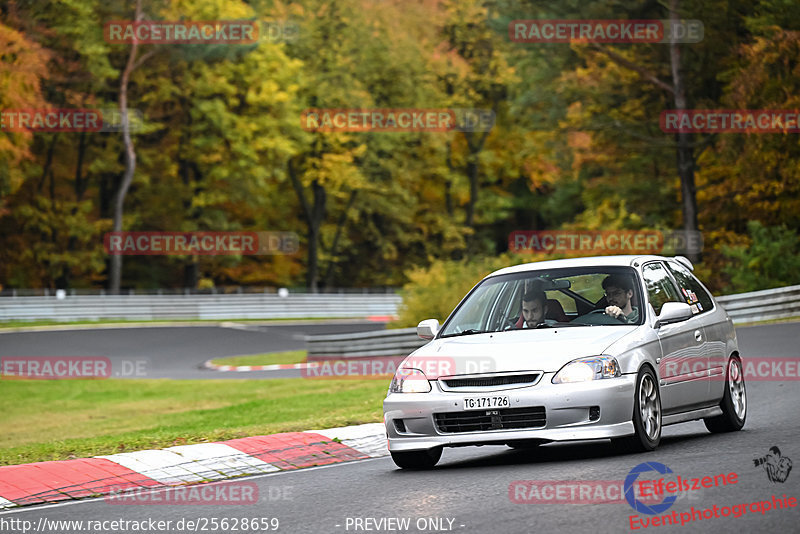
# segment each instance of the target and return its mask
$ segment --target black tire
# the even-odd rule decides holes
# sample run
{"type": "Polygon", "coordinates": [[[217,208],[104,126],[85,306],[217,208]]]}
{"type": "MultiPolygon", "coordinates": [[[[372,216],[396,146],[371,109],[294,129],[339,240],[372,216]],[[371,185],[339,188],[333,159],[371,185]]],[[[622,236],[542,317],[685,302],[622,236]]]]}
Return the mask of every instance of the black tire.
{"type": "Polygon", "coordinates": [[[390,452],[393,460],[396,465],[403,469],[415,469],[420,470],[433,468],[437,463],[441,457],[442,453],[442,447],[437,447],[433,449],[418,451],[390,452]]]}
{"type": "Polygon", "coordinates": [[[662,427],[662,420],[660,392],[656,378],[650,367],[646,366],[641,369],[637,375],[632,418],[635,433],[631,436],[612,439],[612,445],[623,452],[649,452],[655,450],[660,443],[662,427]],[[645,419],[642,413],[641,404],[642,398],[652,407],[648,411],[650,415],[645,419]]]}
{"type": "Polygon", "coordinates": [[[724,392],[720,407],[723,413],[719,416],[703,420],[706,427],[711,433],[721,433],[741,430],[745,423],[747,404],[745,383],[741,360],[736,356],[731,356],[727,366],[724,392]]]}

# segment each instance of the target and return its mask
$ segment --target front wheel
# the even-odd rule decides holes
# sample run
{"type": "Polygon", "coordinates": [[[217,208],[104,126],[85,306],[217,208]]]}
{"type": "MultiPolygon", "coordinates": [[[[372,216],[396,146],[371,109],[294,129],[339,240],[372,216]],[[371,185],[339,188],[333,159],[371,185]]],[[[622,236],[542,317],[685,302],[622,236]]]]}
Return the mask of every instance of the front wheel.
{"type": "Polygon", "coordinates": [[[437,447],[432,449],[419,451],[390,452],[390,453],[395,464],[402,469],[429,469],[434,467],[442,456],[442,447],[437,447]]]}
{"type": "Polygon", "coordinates": [[[738,357],[733,356],[729,361],[726,373],[725,389],[721,403],[722,415],[716,417],[704,419],[705,426],[711,433],[720,433],[740,430],[745,424],[747,406],[745,385],[741,362],[738,357]]]}
{"type": "Polygon", "coordinates": [[[646,452],[654,450],[658,447],[661,438],[662,420],[660,393],[653,371],[648,367],[644,367],[638,372],[634,401],[634,408],[632,418],[635,433],[631,436],[612,439],[612,444],[626,452],[646,452]]]}

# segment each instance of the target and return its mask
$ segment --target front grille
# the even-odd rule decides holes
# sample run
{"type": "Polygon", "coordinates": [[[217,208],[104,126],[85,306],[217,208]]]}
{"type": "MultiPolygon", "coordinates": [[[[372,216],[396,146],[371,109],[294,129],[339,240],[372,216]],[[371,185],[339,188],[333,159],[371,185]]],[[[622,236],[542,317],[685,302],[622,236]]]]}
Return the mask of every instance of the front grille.
{"type": "Polygon", "coordinates": [[[530,428],[544,427],[546,423],[546,411],[544,407],[525,407],[523,408],[495,409],[439,413],[434,414],[435,423],[439,431],[445,433],[451,433],[530,428]]]}
{"type": "Polygon", "coordinates": [[[531,374],[507,375],[466,378],[461,378],[443,379],[442,381],[448,388],[471,387],[498,386],[516,384],[532,384],[536,382],[540,376],[538,372],[531,374]]]}

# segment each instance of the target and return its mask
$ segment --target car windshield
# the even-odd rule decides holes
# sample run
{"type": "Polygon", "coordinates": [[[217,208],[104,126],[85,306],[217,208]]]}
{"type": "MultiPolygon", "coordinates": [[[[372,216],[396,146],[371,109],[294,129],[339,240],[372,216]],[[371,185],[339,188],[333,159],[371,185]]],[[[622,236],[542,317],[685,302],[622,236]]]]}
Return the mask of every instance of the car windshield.
{"type": "Polygon", "coordinates": [[[445,337],[524,329],[604,325],[613,326],[641,324],[643,318],[640,286],[635,270],[628,267],[585,267],[579,268],[540,270],[496,276],[482,281],[459,306],[444,325],[440,337],[445,337]]]}

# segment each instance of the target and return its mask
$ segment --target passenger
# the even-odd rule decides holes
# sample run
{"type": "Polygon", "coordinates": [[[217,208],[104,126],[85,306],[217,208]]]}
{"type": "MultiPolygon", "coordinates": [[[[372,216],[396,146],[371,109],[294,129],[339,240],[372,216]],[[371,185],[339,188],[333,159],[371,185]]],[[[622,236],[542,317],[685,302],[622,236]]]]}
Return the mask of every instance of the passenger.
{"type": "Polygon", "coordinates": [[[522,310],[524,321],[522,328],[535,328],[541,324],[555,324],[556,321],[544,318],[547,311],[547,298],[544,291],[535,288],[527,291],[523,297],[522,310]]]}
{"type": "Polygon", "coordinates": [[[639,309],[631,304],[633,296],[633,285],[630,277],[622,275],[612,275],[605,278],[602,283],[605,293],[608,305],[604,310],[606,314],[628,324],[639,322],[639,309]]]}

